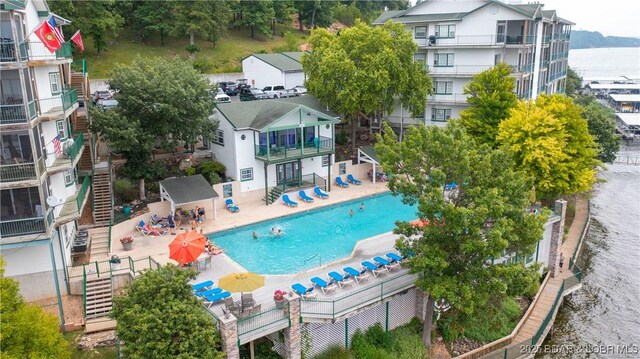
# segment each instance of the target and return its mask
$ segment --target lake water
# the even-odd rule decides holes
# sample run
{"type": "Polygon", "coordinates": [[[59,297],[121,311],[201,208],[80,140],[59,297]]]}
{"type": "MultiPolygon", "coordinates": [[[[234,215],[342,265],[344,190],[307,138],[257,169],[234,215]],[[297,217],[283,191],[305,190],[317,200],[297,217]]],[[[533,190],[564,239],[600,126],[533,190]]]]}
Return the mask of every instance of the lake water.
{"type": "MultiPolygon", "coordinates": [[[[591,348],[591,353],[572,354],[564,353],[548,354],[540,357],[549,358],[567,357],[584,358],[640,358],[640,166],[613,164],[599,176],[607,181],[597,185],[591,203],[592,223],[578,263],[585,275],[582,289],[566,300],[557,317],[552,333],[544,344],[591,348]],[[630,350],[626,354],[619,351],[618,346],[630,350]],[[596,347],[601,345],[613,347],[596,347]]],[[[569,54],[569,65],[582,71],[581,76],[640,76],[640,48],[626,49],[603,49],[571,50],[569,54]]],[[[634,143],[623,146],[619,156],[640,157],[640,140],[636,139],[634,143]]]]}

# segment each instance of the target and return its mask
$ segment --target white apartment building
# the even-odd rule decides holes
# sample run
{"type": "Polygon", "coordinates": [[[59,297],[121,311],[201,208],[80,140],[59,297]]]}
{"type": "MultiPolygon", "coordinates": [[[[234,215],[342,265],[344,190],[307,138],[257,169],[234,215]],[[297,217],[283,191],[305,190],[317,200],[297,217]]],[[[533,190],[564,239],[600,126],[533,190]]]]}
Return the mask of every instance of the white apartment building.
{"type": "Polygon", "coordinates": [[[564,93],[566,79],[571,22],[558,17],[555,10],[545,10],[543,4],[537,3],[523,4],[519,1],[473,0],[426,0],[404,11],[386,11],[373,24],[380,25],[388,21],[400,22],[411,32],[418,49],[414,56],[415,61],[422,61],[433,81],[434,95],[428,96],[425,114],[412,119],[410,112],[399,107],[388,117],[392,125],[424,123],[428,125],[444,126],[449,119],[459,118],[460,111],[467,107],[466,98],[463,89],[475,74],[486,70],[500,62],[505,62],[512,67],[518,97],[522,99],[534,99],[541,93],[564,93]]]}
{"type": "MultiPolygon", "coordinates": [[[[71,46],[67,41],[55,54],[48,51],[36,36],[30,33],[51,15],[47,2],[36,0],[11,0],[0,3],[0,149],[0,254],[5,262],[5,275],[19,281],[21,293],[28,301],[59,295],[66,290],[66,267],[71,264],[71,247],[77,228],[77,221],[90,193],[91,155],[90,146],[85,146],[86,118],[85,107],[79,108],[78,99],[83,99],[86,76],[86,65],[79,73],[71,70],[73,60],[71,46]],[[79,79],[80,83],[71,87],[72,79],[79,79]],[[87,166],[78,165],[88,159],[87,166]]],[[[58,25],[67,25],[69,21],[53,14],[58,25]]]]}

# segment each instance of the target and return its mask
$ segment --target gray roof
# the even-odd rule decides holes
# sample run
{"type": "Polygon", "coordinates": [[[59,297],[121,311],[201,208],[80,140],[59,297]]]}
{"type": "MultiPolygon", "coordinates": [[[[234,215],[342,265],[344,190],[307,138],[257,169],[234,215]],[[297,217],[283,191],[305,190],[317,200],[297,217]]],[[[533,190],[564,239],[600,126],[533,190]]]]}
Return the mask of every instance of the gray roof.
{"type": "Polygon", "coordinates": [[[383,24],[388,20],[397,16],[404,12],[404,10],[395,10],[391,11],[386,11],[381,14],[380,15],[377,19],[373,21],[373,24],[383,24]]]}
{"type": "Polygon", "coordinates": [[[302,57],[302,55],[306,52],[282,52],[282,54],[295,60],[296,61],[300,62],[302,57]]]}
{"type": "Polygon", "coordinates": [[[303,70],[302,65],[299,60],[296,60],[295,57],[302,56],[302,51],[299,55],[292,55],[296,53],[286,53],[291,55],[286,55],[283,53],[256,54],[251,55],[263,61],[268,64],[285,72],[302,72],[303,70]]]}
{"type": "Polygon", "coordinates": [[[232,103],[223,103],[217,104],[218,111],[237,129],[251,128],[258,131],[267,127],[278,120],[283,116],[301,106],[321,113],[325,115],[327,120],[334,120],[339,116],[329,110],[318,101],[315,97],[307,95],[307,96],[270,100],[251,101],[232,103]]]}
{"type": "Polygon", "coordinates": [[[377,153],[375,150],[374,146],[370,145],[366,146],[364,146],[359,148],[360,150],[361,151],[373,160],[378,164],[380,164],[380,162],[378,158],[377,153]]]}
{"type": "MultiPolygon", "coordinates": [[[[381,22],[379,24],[383,24],[386,20],[391,19],[397,22],[402,23],[423,22],[446,21],[457,21],[462,19],[462,18],[469,13],[462,12],[460,13],[442,13],[432,14],[410,15],[403,15],[396,18],[391,16],[386,18],[381,22]]],[[[373,23],[377,25],[379,20],[379,19],[383,18],[386,13],[384,13],[373,23]]]]}
{"type": "Polygon", "coordinates": [[[219,198],[218,194],[206,180],[203,175],[200,174],[192,176],[173,178],[163,180],[158,184],[168,193],[175,205],[181,205],[209,199],[219,198]]]}
{"type": "Polygon", "coordinates": [[[552,19],[554,18],[556,11],[554,10],[542,10],[542,12],[544,19],[554,20],[552,19]]]}

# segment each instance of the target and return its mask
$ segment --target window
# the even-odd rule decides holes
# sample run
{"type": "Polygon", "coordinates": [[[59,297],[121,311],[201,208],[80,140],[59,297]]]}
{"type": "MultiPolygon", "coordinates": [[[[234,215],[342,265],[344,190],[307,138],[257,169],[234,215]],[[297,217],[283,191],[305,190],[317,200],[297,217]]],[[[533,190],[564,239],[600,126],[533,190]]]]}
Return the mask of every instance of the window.
{"type": "Polygon", "coordinates": [[[501,54],[495,54],[494,59],[494,65],[498,65],[501,61],[501,54]]]}
{"type": "Polygon", "coordinates": [[[49,75],[51,90],[52,94],[59,94],[61,91],[60,77],[59,73],[55,72],[57,73],[49,73],[49,75]]]}
{"type": "Polygon", "coordinates": [[[434,93],[437,94],[451,95],[452,91],[453,81],[435,81],[434,84],[434,93]]]}
{"type": "Polygon", "coordinates": [[[339,166],[339,175],[343,175],[346,174],[346,163],[340,163],[339,166]]]}
{"type": "Polygon", "coordinates": [[[240,170],[240,181],[248,181],[253,180],[253,168],[246,168],[240,170]]]}
{"type": "Polygon", "coordinates": [[[455,25],[436,25],[435,28],[435,36],[438,38],[454,38],[455,36],[455,25]]]}
{"type": "Polygon", "coordinates": [[[322,156],[322,167],[327,167],[329,164],[329,155],[324,155],[326,156],[322,156]]]}
{"type": "Polygon", "coordinates": [[[427,31],[427,27],[425,26],[421,26],[419,27],[415,27],[415,38],[418,39],[426,39],[427,31]]]}
{"type": "Polygon", "coordinates": [[[75,177],[74,174],[74,170],[72,169],[64,172],[64,174],[65,186],[68,187],[72,185],[73,185],[75,177]]]}
{"type": "Polygon", "coordinates": [[[228,183],[230,184],[225,184],[222,186],[223,194],[223,198],[228,198],[232,197],[233,193],[232,188],[232,184],[228,183]]]}
{"type": "Polygon", "coordinates": [[[426,53],[415,53],[414,56],[414,62],[425,62],[426,64],[426,53]]]}
{"type": "Polygon", "coordinates": [[[452,67],[454,64],[454,54],[452,53],[436,53],[434,57],[434,66],[439,67],[452,67]]]}
{"type": "Polygon", "coordinates": [[[444,122],[450,119],[451,115],[451,109],[441,109],[433,108],[432,111],[432,119],[430,120],[437,122],[444,122]]]}
{"type": "Polygon", "coordinates": [[[66,138],[66,130],[65,121],[63,120],[58,120],[60,121],[56,121],[56,127],[58,136],[60,140],[66,138]]]}
{"type": "Polygon", "coordinates": [[[224,146],[224,131],[220,129],[218,129],[214,135],[212,139],[212,142],[218,144],[222,146],[224,146]]]}

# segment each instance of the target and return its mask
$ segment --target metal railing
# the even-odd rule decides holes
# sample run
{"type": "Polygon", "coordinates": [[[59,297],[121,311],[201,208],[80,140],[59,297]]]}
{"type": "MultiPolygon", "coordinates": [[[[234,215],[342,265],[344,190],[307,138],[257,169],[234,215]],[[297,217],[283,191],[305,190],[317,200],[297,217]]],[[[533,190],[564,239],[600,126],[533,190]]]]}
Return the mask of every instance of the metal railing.
{"type": "Polygon", "coordinates": [[[535,35],[529,35],[525,36],[521,35],[511,36],[513,35],[508,35],[506,36],[506,40],[504,43],[508,45],[512,45],[525,44],[533,44],[535,41],[535,35]]]}
{"type": "MultiPolygon", "coordinates": [[[[91,275],[95,275],[99,278],[108,274],[109,276],[115,273],[131,272],[135,277],[146,270],[154,270],[162,266],[150,256],[134,260],[130,257],[120,258],[121,262],[119,268],[116,269],[112,268],[111,263],[107,260],[91,262],[82,265],[82,275],[84,277],[91,275]]],[[[69,278],[76,278],[82,276],[77,274],[69,273],[69,278]]]]}
{"type": "Polygon", "coordinates": [[[72,57],[72,52],[71,43],[69,42],[62,43],[60,48],[53,53],[52,53],[46,48],[42,42],[34,41],[26,42],[24,43],[27,44],[28,60],[52,60],[59,59],[68,58],[72,57]]]}
{"type": "MultiPolygon", "coordinates": [[[[420,39],[414,39],[414,41],[418,47],[433,47],[464,46],[489,46],[523,44],[524,37],[520,35],[490,34],[485,35],[457,35],[453,37],[427,37],[420,39]]],[[[526,37],[527,44],[533,44],[535,40],[535,35],[530,35],[526,37]]]]}
{"type": "Polygon", "coordinates": [[[282,309],[275,306],[243,318],[239,318],[237,322],[238,340],[239,344],[251,334],[257,332],[275,331],[291,325],[289,316],[287,315],[289,302],[288,301],[282,309]]]}
{"type": "Polygon", "coordinates": [[[85,134],[81,133],[74,139],[74,143],[67,149],[67,155],[71,161],[73,163],[81,151],[84,146],[84,135],[85,134]]]}
{"type": "Polygon", "coordinates": [[[469,96],[469,95],[461,93],[453,93],[449,94],[435,94],[427,97],[428,101],[446,102],[455,103],[466,103],[469,96]]]}
{"type": "Polygon", "coordinates": [[[45,215],[43,216],[0,221],[0,236],[3,238],[18,236],[37,234],[46,232],[50,225],[54,222],[52,209],[49,209],[45,215]]]}
{"type": "Polygon", "coordinates": [[[331,299],[309,299],[301,301],[301,316],[330,319],[334,319],[348,313],[357,307],[361,307],[383,301],[386,298],[400,292],[415,286],[416,275],[406,272],[399,275],[371,285],[337,298],[331,299]]]}
{"type": "Polygon", "coordinates": [[[27,48],[25,43],[17,43],[14,41],[9,42],[4,42],[0,43],[0,62],[6,62],[27,61],[27,48]]]}
{"type": "Polygon", "coordinates": [[[81,214],[82,210],[82,205],[84,202],[87,196],[87,192],[89,188],[90,184],[89,177],[85,176],[81,187],[77,194],[76,198],[76,202],[78,210],[78,213],[81,214]]]}
{"type": "Polygon", "coordinates": [[[286,145],[282,146],[272,145],[268,147],[265,145],[255,145],[254,148],[255,157],[260,159],[273,160],[277,160],[293,158],[299,158],[307,156],[314,156],[326,153],[331,153],[333,149],[333,140],[330,138],[320,137],[309,143],[299,143],[292,145],[286,145]]]}
{"type": "Polygon", "coordinates": [[[556,40],[569,40],[570,38],[570,34],[562,33],[557,33],[553,35],[553,39],[556,40]]]}
{"type": "Polygon", "coordinates": [[[556,312],[557,307],[563,297],[564,287],[565,285],[564,280],[558,292],[551,308],[545,317],[540,326],[532,338],[531,345],[536,345],[541,338],[545,332],[548,326],[551,322],[556,312]]]}
{"type": "Polygon", "coordinates": [[[77,96],[76,89],[68,88],[63,90],[61,94],[50,98],[38,99],[38,114],[42,115],[49,113],[56,113],[60,112],[63,113],[73,106],[77,101],[77,96]]]}
{"type": "Polygon", "coordinates": [[[24,103],[16,104],[0,105],[0,124],[15,124],[26,123],[36,116],[35,100],[28,103],[28,112],[25,111],[25,107],[24,103]]]}
{"type": "Polygon", "coordinates": [[[9,182],[29,180],[37,180],[36,165],[34,162],[22,162],[24,163],[8,164],[0,164],[0,181],[4,183],[5,182],[9,182]]]}
{"type": "Polygon", "coordinates": [[[568,52],[562,52],[560,53],[555,53],[551,55],[551,61],[554,61],[559,59],[563,59],[568,57],[568,52]]]}
{"type": "Polygon", "coordinates": [[[293,180],[283,180],[277,184],[274,188],[277,188],[284,192],[292,189],[304,187],[318,186],[322,189],[326,189],[326,180],[320,176],[314,173],[301,176],[299,172],[297,178],[293,180]]]}

